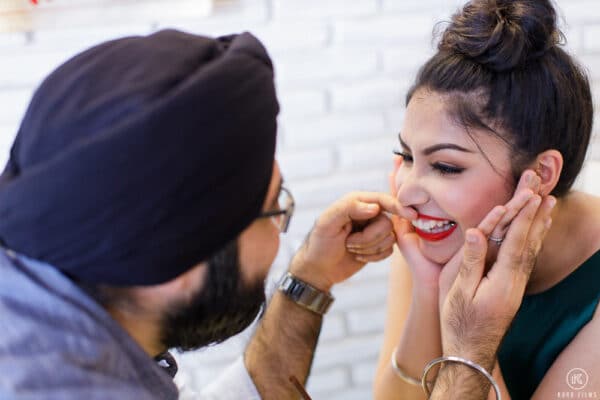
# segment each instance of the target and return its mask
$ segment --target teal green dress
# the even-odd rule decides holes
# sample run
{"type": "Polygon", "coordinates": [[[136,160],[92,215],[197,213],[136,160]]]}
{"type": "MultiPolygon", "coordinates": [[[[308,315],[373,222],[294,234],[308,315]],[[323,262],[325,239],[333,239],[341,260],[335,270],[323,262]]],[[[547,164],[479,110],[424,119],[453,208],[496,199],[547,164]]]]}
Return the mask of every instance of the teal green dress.
{"type": "Polygon", "coordinates": [[[600,250],[559,283],[546,291],[524,297],[522,304],[499,350],[498,359],[507,388],[513,400],[530,399],[546,373],[560,353],[592,318],[600,299],[600,250]]]}

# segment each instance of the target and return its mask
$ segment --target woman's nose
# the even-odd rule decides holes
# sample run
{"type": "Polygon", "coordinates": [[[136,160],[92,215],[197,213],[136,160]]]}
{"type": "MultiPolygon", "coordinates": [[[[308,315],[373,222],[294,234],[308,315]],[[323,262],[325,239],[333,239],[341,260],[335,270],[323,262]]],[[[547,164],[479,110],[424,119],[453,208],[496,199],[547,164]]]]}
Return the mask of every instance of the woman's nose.
{"type": "Polygon", "coordinates": [[[429,195],[421,183],[421,180],[414,169],[415,168],[408,168],[405,164],[397,170],[395,180],[397,192],[395,194],[400,203],[405,206],[416,206],[426,204],[429,200],[429,195]]]}

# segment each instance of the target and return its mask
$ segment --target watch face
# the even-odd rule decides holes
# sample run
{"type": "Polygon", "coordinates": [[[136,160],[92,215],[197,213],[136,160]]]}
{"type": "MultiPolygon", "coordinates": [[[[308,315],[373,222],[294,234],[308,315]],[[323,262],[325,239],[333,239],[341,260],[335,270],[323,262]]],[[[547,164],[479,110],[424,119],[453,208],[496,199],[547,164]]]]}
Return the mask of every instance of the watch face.
{"type": "Polygon", "coordinates": [[[281,280],[279,287],[279,290],[292,300],[303,307],[308,309],[318,314],[322,315],[327,311],[334,299],[327,293],[323,292],[292,276],[291,274],[287,273],[281,280]]]}

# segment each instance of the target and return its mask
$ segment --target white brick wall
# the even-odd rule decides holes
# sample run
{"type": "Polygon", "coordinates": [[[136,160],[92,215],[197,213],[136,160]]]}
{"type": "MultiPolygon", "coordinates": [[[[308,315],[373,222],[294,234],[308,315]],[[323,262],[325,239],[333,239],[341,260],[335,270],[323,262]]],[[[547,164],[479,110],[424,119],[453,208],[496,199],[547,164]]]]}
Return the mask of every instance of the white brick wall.
{"type": "MultiPolygon", "coordinates": [[[[403,116],[404,95],[418,66],[432,53],[431,36],[434,21],[445,19],[464,0],[222,0],[212,3],[208,0],[41,0],[41,5],[34,9],[24,0],[0,0],[0,32],[9,29],[3,5],[21,3],[32,11],[20,21],[31,26],[28,32],[0,33],[0,165],[6,161],[8,149],[30,96],[41,78],[67,57],[96,42],[128,34],[144,34],[166,27],[175,27],[193,32],[215,35],[249,30],[263,40],[273,56],[281,108],[278,154],[287,183],[297,199],[297,212],[288,235],[284,239],[269,282],[271,286],[326,204],[348,191],[364,189],[385,190],[392,150],[403,116]]],[[[384,320],[388,267],[385,261],[367,267],[347,282],[335,288],[336,302],[326,319],[308,388],[315,399],[371,399],[371,386],[384,320]]],[[[565,30],[570,48],[586,66],[595,84],[595,99],[600,97],[600,3],[596,0],[557,0],[566,20],[565,30]]],[[[251,331],[247,331],[219,346],[181,356],[181,373],[191,387],[198,387],[213,377],[242,351],[251,331]]],[[[600,138],[596,135],[587,167],[577,183],[581,186],[600,195],[600,138]]]]}

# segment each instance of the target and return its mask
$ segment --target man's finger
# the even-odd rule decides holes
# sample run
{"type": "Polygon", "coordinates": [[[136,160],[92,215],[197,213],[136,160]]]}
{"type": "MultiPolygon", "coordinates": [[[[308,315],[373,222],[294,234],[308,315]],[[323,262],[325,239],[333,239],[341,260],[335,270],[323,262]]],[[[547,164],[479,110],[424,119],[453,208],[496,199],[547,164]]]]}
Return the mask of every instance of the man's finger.
{"type": "Polygon", "coordinates": [[[526,206],[530,198],[534,196],[534,192],[532,189],[526,188],[517,192],[509,202],[505,206],[506,210],[507,210],[502,219],[498,223],[495,229],[489,234],[495,237],[502,238],[506,235],[506,232],[512,221],[518,214],[522,208],[526,206]]]}
{"type": "Polygon", "coordinates": [[[534,194],[538,193],[541,180],[535,172],[531,170],[526,170],[522,175],[513,196],[505,205],[506,212],[493,231],[489,232],[488,235],[499,238],[503,238],[506,234],[507,229],[512,221],[534,194]]]}
{"type": "Polygon", "coordinates": [[[529,245],[527,241],[528,235],[540,205],[541,199],[539,195],[534,195],[515,218],[508,229],[506,236],[500,248],[496,262],[489,273],[490,277],[500,275],[497,279],[498,284],[504,282],[508,283],[513,281],[515,269],[520,270],[523,266],[523,253],[525,248],[529,245]]]}
{"type": "Polygon", "coordinates": [[[471,299],[474,297],[484,272],[485,264],[485,259],[487,248],[487,238],[477,229],[468,229],[465,235],[465,243],[463,249],[462,260],[455,284],[460,288],[467,299],[471,299]]]}
{"type": "Polygon", "coordinates": [[[364,222],[369,220],[380,214],[381,210],[381,205],[375,202],[365,202],[357,200],[351,201],[347,210],[348,211],[347,216],[350,221],[364,222]]]}
{"type": "Polygon", "coordinates": [[[417,212],[411,208],[402,206],[394,196],[385,193],[373,192],[358,192],[354,194],[359,201],[367,203],[378,203],[383,211],[388,212],[410,220],[417,218],[417,212]]]}
{"type": "Polygon", "coordinates": [[[552,196],[548,196],[543,201],[539,208],[528,234],[526,247],[525,250],[523,268],[524,268],[522,276],[527,280],[535,263],[535,259],[540,251],[542,243],[552,223],[551,213],[553,208],[556,203],[556,199],[552,196]]]}
{"type": "Polygon", "coordinates": [[[515,193],[517,193],[523,189],[530,189],[536,194],[538,193],[540,184],[541,184],[541,180],[534,170],[528,169],[523,172],[516,188],[515,189],[515,193]]]}
{"type": "Polygon", "coordinates": [[[337,233],[346,225],[355,221],[366,221],[375,217],[381,212],[380,204],[374,201],[364,202],[358,199],[357,194],[351,194],[339,200],[326,210],[320,217],[315,227],[315,230],[332,233],[337,233]]]}
{"type": "Polygon", "coordinates": [[[417,215],[416,211],[411,208],[401,206],[399,202],[392,196],[388,194],[375,192],[354,192],[339,200],[335,203],[322,214],[317,223],[317,227],[326,231],[337,232],[346,224],[353,221],[366,221],[376,216],[383,211],[398,215],[404,218],[416,219],[417,215]]]}
{"type": "Polygon", "coordinates": [[[445,264],[440,274],[439,281],[439,286],[440,292],[439,291],[440,308],[445,300],[449,290],[456,279],[459,270],[462,262],[463,253],[464,249],[464,244],[463,247],[453,255],[451,259],[445,264]]]}
{"type": "Polygon", "coordinates": [[[486,216],[478,226],[478,228],[486,237],[489,236],[496,227],[506,212],[506,208],[503,206],[495,206],[486,216]]]}

